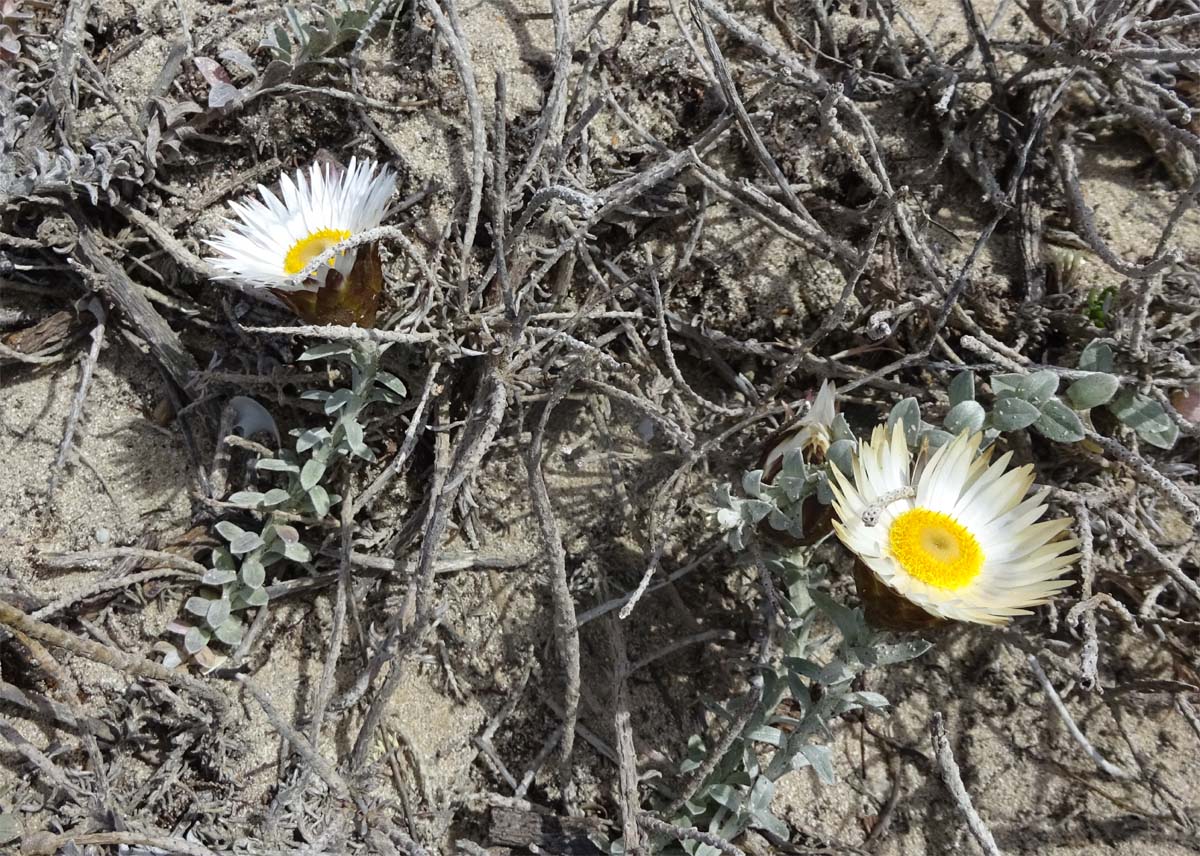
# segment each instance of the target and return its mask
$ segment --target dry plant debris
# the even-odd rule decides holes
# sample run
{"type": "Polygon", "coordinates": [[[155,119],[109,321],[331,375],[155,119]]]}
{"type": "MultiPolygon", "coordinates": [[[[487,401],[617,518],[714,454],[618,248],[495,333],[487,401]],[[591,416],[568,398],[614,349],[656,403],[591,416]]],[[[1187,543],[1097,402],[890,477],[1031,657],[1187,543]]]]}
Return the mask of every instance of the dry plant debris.
{"type": "MultiPolygon", "coordinates": [[[[1200,731],[1200,6],[1193,0],[895,0],[641,0],[459,5],[456,0],[123,4],[102,0],[0,0],[0,455],[0,849],[28,854],[693,853],[1195,852],[1200,731]],[[1067,590],[1002,628],[946,622],[903,602],[829,536],[832,468],[848,473],[875,425],[929,451],[966,432],[1028,469],[1077,544],[1067,590]],[[386,164],[398,187],[382,226],[323,240],[295,281],[350,257],[379,309],[340,315],[219,279],[205,249],[235,200],[296,171],[357,158],[386,164]]],[[[861,512],[866,526],[911,490],[880,495],[861,512]]]]}

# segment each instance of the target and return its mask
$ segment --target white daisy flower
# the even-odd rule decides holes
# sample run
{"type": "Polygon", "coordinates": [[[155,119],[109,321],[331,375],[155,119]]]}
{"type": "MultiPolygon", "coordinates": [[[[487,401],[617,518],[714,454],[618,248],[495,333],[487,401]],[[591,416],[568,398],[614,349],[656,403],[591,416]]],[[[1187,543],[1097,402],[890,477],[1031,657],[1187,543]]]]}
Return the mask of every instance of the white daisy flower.
{"type": "Polygon", "coordinates": [[[1011,453],[990,464],[991,448],[980,455],[981,435],[964,433],[937,450],[913,470],[902,424],[897,423],[891,432],[881,425],[854,459],[853,482],[834,467],[834,509],[839,520],[832,523],[839,538],[887,588],[938,618],[1002,625],[1016,615],[1029,614],[1028,608],[1048,602],[1052,596],[1072,583],[1061,578],[1075,562],[1077,541],[1064,535],[1073,520],[1066,518],[1038,522],[1046,512],[1045,490],[1025,498],[1035,478],[1030,464],[1005,472],[1011,453]]]}
{"type": "Polygon", "coordinates": [[[219,279],[237,280],[248,285],[287,291],[316,291],[324,285],[331,270],[346,278],[355,264],[355,249],[329,259],[329,269],[321,268],[301,283],[293,279],[308,263],[339,242],[380,225],[395,185],[395,174],[385,168],[377,172],[377,164],[370,160],[359,162],[355,157],[344,171],[328,164],[314,164],[306,171],[298,170],[293,178],[285,174],[280,179],[283,201],[267,188],[259,184],[262,201],[251,196],[229,203],[239,220],[226,220],[228,227],[207,243],[222,254],[207,260],[221,272],[219,279]]]}

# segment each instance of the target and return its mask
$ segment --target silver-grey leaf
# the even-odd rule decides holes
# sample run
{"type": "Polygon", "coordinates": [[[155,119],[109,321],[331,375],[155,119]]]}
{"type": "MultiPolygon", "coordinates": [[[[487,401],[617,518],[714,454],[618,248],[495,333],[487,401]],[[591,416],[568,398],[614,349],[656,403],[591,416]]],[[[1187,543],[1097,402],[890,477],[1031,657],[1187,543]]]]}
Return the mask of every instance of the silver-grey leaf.
{"type": "Polygon", "coordinates": [[[951,407],[967,401],[973,401],[975,396],[975,380],[973,371],[968,370],[958,373],[951,382],[948,389],[951,407]]]}
{"type": "Polygon", "coordinates": [[[235,537],[230,543],[230,551],[235,555],[242,555],[250,552],[264,545],[262,537],[257,533],[245,531],[235,537]]]}
{"type": "Polygon", "coordinates": [[[1010,395],[997,399],[991,414],[991,421],[994,427],[1001,431],[1014,431],[1026,428],[1033,424],[1041,415],[1039,408],[1033,404],[1014,395],[1010,395]]]}
{"type": "Polygon", "coordinates": [[[986,415],[984,408],[977,401],[966,399],[953,406],[947,414],[943,423],[946,430],[952,434],[959,434],[965,431],[973,433],[980,430],[983,426],[986,415]]]}
{"type": "Polygon", "coordinates": [[[1077,442],[1085,437],[1084,426],[1079,416],[1056,397],[1042,404],[1040,416],[1033,426],[1038,431],[1049,439],[1064,443],[1077,442]]]}
{"type": "Polygon", "coordinates": [[[1105,404],[1111,400],[1118,390],[1120,382],[1114,375],[1096,372],[1079,379],[1072,383],[1067,390],[1067,395],[1076,410],[1087,410],[1105,404]]]}
{"type": "Polygon", "coordinates": [[[1082,350],[1078,363],[1078,368],[1085,371],[1108,373],[1113,371],[1114,364],[1113,351],[1109,345],[1098,340],[1094,340],[1082,350]]]}
{"type": "Polygon", "coordinates": [[[1058,389],[1059,377],[1055,372],[1048,370],[1042,370],[1026,376],[1019,383],[1017,393],[1020,397],[1036,405],[1040,406],[1051,398],[1058,389]]]}

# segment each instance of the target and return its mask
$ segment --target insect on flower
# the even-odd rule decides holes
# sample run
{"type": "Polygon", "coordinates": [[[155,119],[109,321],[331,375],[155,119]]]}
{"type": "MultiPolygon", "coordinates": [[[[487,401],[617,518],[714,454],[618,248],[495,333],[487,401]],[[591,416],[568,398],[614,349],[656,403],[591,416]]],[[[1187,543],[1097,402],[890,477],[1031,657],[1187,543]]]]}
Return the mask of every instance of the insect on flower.
{"type": "MultiPolygon", "coordinates": [[[[869,593],[899,596],[898,613],[915,606],[934,618],[1000,625],[1042,603],[1072,583],[1060,578],[1069,571],[1078,554],[1072,552],[1078,542],[1065,535],[1072,521],[1068,518],[1040,521],[1046,511],[1044,490],[1025,498],[1035,478],[1030,464],[1007,471],[1011,452],[991,463],[991,448],[980,454],[982,435],[964,433],[912,466],[902,424],[890,431],[881,425],[854,459],[852,480],[834,469],[835,534],[869,572],[859,582],[872,620],[869,593]]],[[[890,629],[911,629],[899,626],[876,602],[877,623],[890,629]]]]}
{"type": "Polygon", "coordinates": [[[395,175],[387,168],[379,169],[375,161],[353,159],[345,170],[336,164],[316,163],[292,176],[285,174],[280,177],[281,198],[261,184],[258,189],[262,200],[251,196],[229,203],[239,219],[226,221],[228,227],[206,243],[220,253],[207,260],[221,272],[219,279],[236,281],[252,287],[268,288],[305,319],[318,323],[355,323],[372,326],[383,281],[377,250],[372,243],[336,254],[302,281],[296,279],[310,263],[341,242],[381,225],[395,184],[395,175]]]}

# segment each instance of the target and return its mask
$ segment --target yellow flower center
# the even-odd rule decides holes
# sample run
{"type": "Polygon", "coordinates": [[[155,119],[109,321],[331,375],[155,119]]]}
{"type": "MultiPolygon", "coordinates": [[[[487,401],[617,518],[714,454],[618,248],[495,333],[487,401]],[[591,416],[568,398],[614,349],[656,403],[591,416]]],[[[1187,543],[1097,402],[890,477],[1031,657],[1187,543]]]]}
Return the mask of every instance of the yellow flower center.
{"type": "Polygon", "coordinates": [[[936,588],[953,591],[963,588],[978,576],[984,561],[984,555],[975,537],[952,517],[943,513],[916,507],[901,514],[893,522],[889,530],[889,543],[892,554],[910,576],[936,588]]]}
{"type": "MultiPolygon", "coordinates": [[[[312,233],[294,244],[286,254],[283,265],[285,274],[290,276],[298,273],[304,269],[308,263],[338,243],[351,237],[351,232],[347,230],[325,228],[312,233]]],[[[336,256],[329,258],[328,264],[332,267],[335,262],[336,256]]]]}

